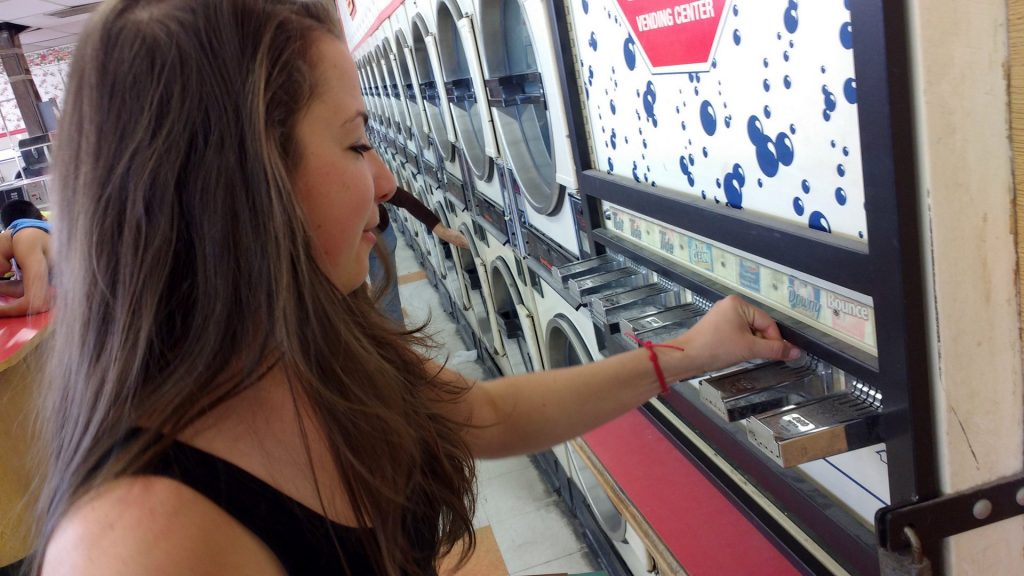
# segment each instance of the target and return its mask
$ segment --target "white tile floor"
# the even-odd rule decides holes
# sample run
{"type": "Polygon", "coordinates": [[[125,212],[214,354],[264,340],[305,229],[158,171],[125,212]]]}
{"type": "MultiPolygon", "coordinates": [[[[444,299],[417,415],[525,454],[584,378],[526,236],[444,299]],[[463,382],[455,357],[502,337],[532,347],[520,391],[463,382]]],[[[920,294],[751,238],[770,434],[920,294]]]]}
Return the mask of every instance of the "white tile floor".
{"type": "MultiPolygon", "coordinates": [[[[558,498],[548,487],[526,456],[478,461],[478,493],[476,527],[490,526],[510,575],[515,576],[560,573],[578,574],[598,571],[597,564],[586,545],[575,531],[573,521],[558,498]]],[[[400,285],[399,289],[408,324],[419,323],[430,317],[428,329],[438,343],[446,344],[447,348],[438,350],[438,354],[453,354],[465,347],[453,324],[441,308],[438,296],[427,279],[400,285]]],[[[399,277],[422,270],[413,253],[399,234],[396,269],[399,277]]],[[[471,378],[484,378],[483,368],[475,362],[448,365],[471,378]]]]}

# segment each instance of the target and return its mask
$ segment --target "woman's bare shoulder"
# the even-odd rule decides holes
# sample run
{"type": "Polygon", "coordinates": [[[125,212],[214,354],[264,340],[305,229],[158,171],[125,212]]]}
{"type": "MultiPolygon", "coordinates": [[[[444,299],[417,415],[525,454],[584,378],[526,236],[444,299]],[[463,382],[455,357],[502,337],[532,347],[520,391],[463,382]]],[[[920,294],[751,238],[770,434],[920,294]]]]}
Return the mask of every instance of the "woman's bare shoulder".
{"type": "Polygon", "coordinates": [[[157,576],[176,574],[218,574],[233,573],[278,575],[285,573],[274,556],[253,534],[214,504],[187,486],[167,478],[152,476],[130,476],[113,481],[97,489],[74,505],[58,526],[46,550],[43,571],[43,576],[145,574],[157,576]]]}

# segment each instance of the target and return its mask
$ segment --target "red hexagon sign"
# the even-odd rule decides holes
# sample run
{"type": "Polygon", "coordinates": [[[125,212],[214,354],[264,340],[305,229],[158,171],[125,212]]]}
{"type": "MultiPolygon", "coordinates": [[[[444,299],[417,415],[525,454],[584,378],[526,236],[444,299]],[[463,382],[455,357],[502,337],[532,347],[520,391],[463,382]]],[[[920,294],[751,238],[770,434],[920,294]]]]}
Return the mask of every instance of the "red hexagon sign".
{"type": "Polygon", "coordinates": [[[705,71],[709,69],[732,0],[615,0],[630,28],[640,51],[654,73],[690,72],[705,71]]]}

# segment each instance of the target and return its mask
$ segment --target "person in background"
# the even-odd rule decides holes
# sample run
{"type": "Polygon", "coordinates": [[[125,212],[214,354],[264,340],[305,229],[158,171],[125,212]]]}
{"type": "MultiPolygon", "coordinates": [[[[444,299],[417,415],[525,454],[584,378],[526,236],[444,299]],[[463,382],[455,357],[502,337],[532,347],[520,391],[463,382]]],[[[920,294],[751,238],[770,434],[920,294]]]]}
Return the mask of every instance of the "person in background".
{"type": "MultiPolygon", "coordinates": [[[[378,210],[380,222],[376,231],[380,248],[370,252],[369,271],[369,279],[378,297],[378,306],[382,312],[400,326],[404,326],[404,318],[398,284],[395,255],[397,244],[397,235],[391,223],[389,213],[381,203],[378,210]]],[[[469,249],[469,242],[460,232],[447,228],[431,210],[408,191],[401,187],[396,187],[394,194],[385,201],[397,207],[405,209],[440,239],[459,248],[469,249]]]]}
{"type": "Polygon", "coordinates": [[[395,180],[366,138],[368,116],[334,3],[326,0],[107,0],[91,15],[77,45],[61,127],[67,137],[57,149],[55,210],[62,218],[53,235],[61,264],[47,378],[39,388],[39,451],[46,459],[39,499],[37,546],[28,569],[43,576],[183,574],[435,576],[440,558],[459,546],[464,560],[473,550],[474,458],[498,458],[546,449],[634,409],[676,381],[754,358],[779,359],[799,356],[765,313],[734,296],[717,303],[699,323],[665,347],[632,350],[583,366],[479,381],[471,381],[425,357],[413,346],[427,343],[421,331],[400,329],[378,311],[366,291],[368,262],[379,220],[378,205],[394,193],[395,180]]]}
{"type": "Polygon", "coordinates": [[[32,202],[25,200],[13,200],[4,204],[0,210],[0,222],[4,226],[0,236],[0,276],[14,271],[13,279],[0,280],[0,295],[14,299],[0,303],[0,317],[24,316],[41,313],[50,309],[53,297],[50,281],[51,267],[50,244],[50,225],[32,202]]]}

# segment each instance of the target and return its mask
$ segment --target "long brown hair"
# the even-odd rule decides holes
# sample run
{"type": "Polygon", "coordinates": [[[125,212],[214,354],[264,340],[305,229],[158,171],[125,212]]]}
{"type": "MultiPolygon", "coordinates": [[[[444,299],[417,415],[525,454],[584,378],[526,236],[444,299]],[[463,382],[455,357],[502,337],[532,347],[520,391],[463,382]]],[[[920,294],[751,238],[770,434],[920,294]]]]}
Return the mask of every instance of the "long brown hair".
{"type": "Polygon", "coordinates": [[[333,4],[320,0],[107,0],[93,17],[76,50],[58,148],[55,229],[58,294],[48,377],[39,411],[48,474],[42,484],[35,571],[57,524],[73,504],[98,485],[142,470],[173,438],[213,408],[254,384],[269,361],[283,365],[295,397],[306,399],[327,438],[335,467],[364,533],[380,574],[434,574],[437,559],[467,536],[466,556],[472,548],[474,465],[459,424],[443,417],[436,401],[457,401],[460,391],[437,382],[410,345],[424,342],[416,333],[398,333],[376,312],[365,290],[343,295],[316,266],[309,231],[288,179],[298,163],[295,124],[317,89],[311,47],[318,33],[343,39],[333,4]],[[132,427],[146,421],[149,432],[110,456],[132,427]]]}

